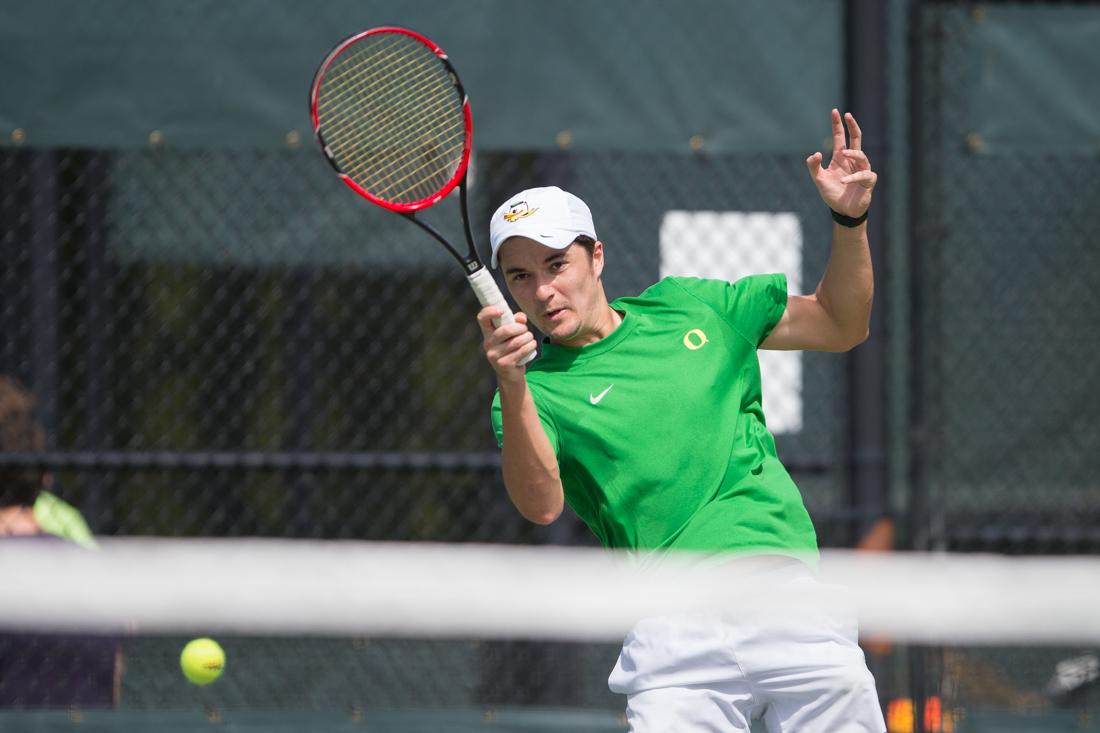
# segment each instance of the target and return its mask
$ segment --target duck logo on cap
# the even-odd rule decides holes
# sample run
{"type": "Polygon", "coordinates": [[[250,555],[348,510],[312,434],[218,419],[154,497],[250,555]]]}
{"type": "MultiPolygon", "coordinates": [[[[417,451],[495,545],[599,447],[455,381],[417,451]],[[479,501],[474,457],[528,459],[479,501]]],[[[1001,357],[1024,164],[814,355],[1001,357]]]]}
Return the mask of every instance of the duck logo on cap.
{"type": "Polygon", "coordinates": [[[540,207],[530,208],[526,201],[520,201],[509,205],[509,210],[503,214],[503,218],[509,223],[513,223],[518,220],[526,217],[538,211],[540,207]]]}

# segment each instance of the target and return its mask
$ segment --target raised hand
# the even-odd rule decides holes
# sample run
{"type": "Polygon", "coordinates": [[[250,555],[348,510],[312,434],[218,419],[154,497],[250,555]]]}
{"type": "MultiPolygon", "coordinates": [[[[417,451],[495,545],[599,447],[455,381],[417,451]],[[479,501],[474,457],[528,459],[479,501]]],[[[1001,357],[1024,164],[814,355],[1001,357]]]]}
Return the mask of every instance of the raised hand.
{"type": "Polygon", "coordinates": [[[843,124],[839,110],[832,109],[833,148],[832,157],[827,167],[822,166],[822,153],[816,152],[805,160],[811,176],[826,204],[835,212],[850,217],[857,218],[863,215],[869,208],[873,189],[877,181],[877,175],[872,169],[868,158],[862,150],[862,132],[854,117],[849,113],[845,113],[843,124]],[[845,123],[847,127],[849,140],[846,146],[845,123]]]}

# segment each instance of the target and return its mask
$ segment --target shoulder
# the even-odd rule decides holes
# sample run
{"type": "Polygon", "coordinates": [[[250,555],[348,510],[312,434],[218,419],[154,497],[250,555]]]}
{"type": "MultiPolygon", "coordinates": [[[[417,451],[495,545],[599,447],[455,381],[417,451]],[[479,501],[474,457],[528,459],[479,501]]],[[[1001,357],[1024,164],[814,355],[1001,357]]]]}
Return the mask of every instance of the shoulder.
{"type": "Polygon", "coordinates": [[[705,301],[716,291],[729,284],[722,281],[690,277],[666,277],[647,288],[636,296],[620,298],[614,302],[616,306],[621,304],[625,310],[641,310],[666,306],[681,307],[701,300],[705,301]]]}
{"type": "Polygon", "coordinates": [[[732,282],[724,280],[693,277],[665,277],[635,297],[618,299],[615,305],[622,304],[626,310],[635,309],[670,307],[682,308],[701,304],[727,314],[745,300],[762,299],[768,301],[785,300],[787,293],[787,280],[783,273],[746,276],[732,282]]]}
{"type": "Polygon", "coordinates": [[[653,287],[662,286],[666,288],[676,288],[688,293],[699,294],[711,293],[717,291],[748,291],[779,286],[786,288],[786,276],[782,273],[770,273],[747,275],[733,281],[692,277],[671,277],[665,278],[653,287]]]}

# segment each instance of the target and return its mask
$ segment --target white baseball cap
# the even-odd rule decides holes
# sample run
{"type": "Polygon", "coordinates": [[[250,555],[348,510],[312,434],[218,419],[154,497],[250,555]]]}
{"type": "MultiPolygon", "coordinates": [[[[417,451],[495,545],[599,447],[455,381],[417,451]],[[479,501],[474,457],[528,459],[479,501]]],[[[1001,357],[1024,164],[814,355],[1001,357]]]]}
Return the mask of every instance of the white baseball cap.
{"type": "Polygon", "coordinates": [[[494,268],[498,266],[498,254],[503,242],[512,237],[526,237],[553,249],[564,249],[574,242],[577,237],[582,235],[597,239],[590,210],[581,199],[555,186],[528,189],[520,192],[505,201],[494,213],[490,222],[491,264],[494,268]]]}

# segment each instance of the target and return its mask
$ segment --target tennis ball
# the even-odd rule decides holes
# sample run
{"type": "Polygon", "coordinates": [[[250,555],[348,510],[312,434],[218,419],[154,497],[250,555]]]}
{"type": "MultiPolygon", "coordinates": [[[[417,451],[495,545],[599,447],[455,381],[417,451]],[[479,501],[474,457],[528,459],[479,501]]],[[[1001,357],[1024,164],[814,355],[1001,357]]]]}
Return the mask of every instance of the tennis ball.
{"type": "Polygon", "coordinates": [[[219,644],[210,638],[198,638],[189,642],[182,651],[180,658],[180,666],[185,677],[191,682],[197,685],[206,685],[212,683],[222,674],[225,664],[225,653],[219,644]]]}

